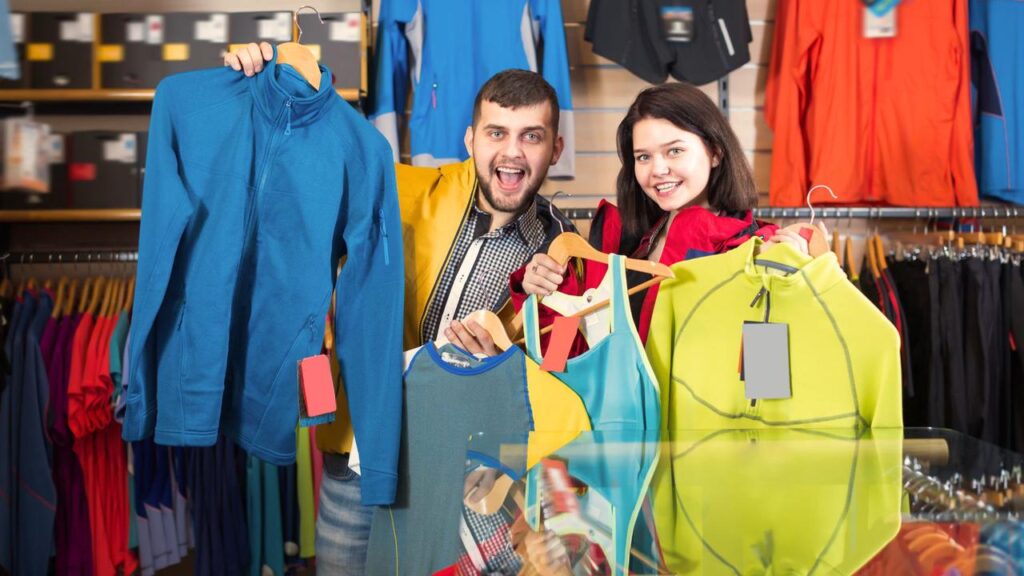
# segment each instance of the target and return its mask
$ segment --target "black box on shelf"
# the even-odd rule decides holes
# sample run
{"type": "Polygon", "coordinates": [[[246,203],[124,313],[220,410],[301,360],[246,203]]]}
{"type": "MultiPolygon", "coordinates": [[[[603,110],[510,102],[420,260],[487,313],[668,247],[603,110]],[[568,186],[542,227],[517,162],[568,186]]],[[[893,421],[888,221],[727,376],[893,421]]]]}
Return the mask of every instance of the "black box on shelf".
{"type": "Polygon", "coordinates": [[[164,13],[164,41],[161,57],[164,76],[182,72],[223,66],[223,52],[227,49],[229,20],[227,13],[164,13]]]}
{"type": "Polygon", "coordinates": [[[23,89],[28,87],[29,66],[26,57],[27,31],[27,14],[12,12],[10,15],[10,26],[11,34],[19,66],[20,76],[16,79],[0,78],[0,89],[23,89]]]}
{"type": "Polygon", "coordinates": [[[137,208],[139,204],[139,174],[142,163],[138,147],[138,136],[137,132],[84,131],[71,134],[68,149],[69,154],[68,175],[70,203],[73,208],[107,209],[112,208],[137,208]]]}
{"type": "Polygon", "coordinates": [[[238,12],[229,15],[229,51],[239,46],[254,42],[266,41],[272,44],[291,41],[292,37],[293,23],[291,12],[238,12]]]}
{"type": "Polygon", "coordinates": [[[51,160],[49,172],[50,183],[48,193],[32,193],[20,190],[14,190],[0,191],[0,210],[22,210],[61,209],[69,208],[68,197],[67,166],[66,160],[67,138],[65,134],[49,134],[48,139],[48,154],[51,160]]]}
{"type": "Polygon", "coordinates": [[[29,15],[29,41],[26,47],[26,58],[29,62],[29,84],[32,89],[89,89],[93,87],[93,59],[95,32],[95,14],[67,12],[37,12],[29,15]]]}
{"type": "Polygon", "coordinates": [[[101,36],[96,59],[100,61],[100,86],[104,88],[127,89],[154,88],[162,76],[160,66],[162,49],[161,44],[147,41],[152,35],[148,34],[147,21],[150,15],[140,13],[136,14],[101,14],[101,36]]]}
{"type": "Polygon", "coordinates": [[[362,89],[362,67],[364,27],[361,12],[352,13],[322,13],[324,23],[320,22],[315,14],[303,13],[299,15],[299,23],[302,29],[301,43],[311,49],[321,62],[331,70],[334,76],[333,82],[336,89],[362,89]]]}

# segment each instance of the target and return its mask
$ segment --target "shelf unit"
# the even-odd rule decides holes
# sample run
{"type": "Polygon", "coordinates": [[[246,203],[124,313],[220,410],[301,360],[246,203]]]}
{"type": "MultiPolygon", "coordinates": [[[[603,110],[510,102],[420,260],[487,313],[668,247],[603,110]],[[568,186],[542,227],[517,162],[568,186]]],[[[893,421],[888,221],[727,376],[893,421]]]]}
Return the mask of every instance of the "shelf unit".
{"type": "Polygon", "coordinates": [[[56,210],[0,210],[0,223],[44,223],[51,222],[55,223],[66,222],[139,222],[141,217],[141,210],[137,209],[60,209],[56,210]]]}

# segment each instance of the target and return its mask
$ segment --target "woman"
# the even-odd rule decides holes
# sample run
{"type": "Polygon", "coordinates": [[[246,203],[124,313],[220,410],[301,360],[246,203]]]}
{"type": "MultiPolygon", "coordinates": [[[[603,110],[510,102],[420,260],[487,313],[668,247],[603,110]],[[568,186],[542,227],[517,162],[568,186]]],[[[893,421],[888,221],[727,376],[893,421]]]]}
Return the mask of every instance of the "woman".
{"type": "MultiPolygon", "coordinates": [[[[673,83],[648,88],[638,95],[617,129],[617,147],[622,164],[617,183],[617,206],[602,200],[591,226],[590,243],[603,252],[618,253],[671,265],[686,259],[725,252],[755,235],[771,242],[788,242],[806,254],[807,242],[794,232],[753,220],[752,213],[758,198],[750,168],[733,130],[709,97],[692,85],[673,83]]],[[[518,310],[530,293],[545,296],[555,291],[577,295],[600,284],[607,266],[586,260],[581,273],[569,274],[548,255],[539,252],[510,278],[512,300],[518,310]]],[[[657,292],[657,285],[631,297],[631,307],[640,338],[645,341],[657,292]]],[[[540,305],[540,323],[549,324],[557,313],[540,305]]],[[[629,272],[628,282],[631,287],[647,279],[642,273],[629,272]]],[[[584,338],[576,338],[572,356],[586,349],[584,338]]]]}

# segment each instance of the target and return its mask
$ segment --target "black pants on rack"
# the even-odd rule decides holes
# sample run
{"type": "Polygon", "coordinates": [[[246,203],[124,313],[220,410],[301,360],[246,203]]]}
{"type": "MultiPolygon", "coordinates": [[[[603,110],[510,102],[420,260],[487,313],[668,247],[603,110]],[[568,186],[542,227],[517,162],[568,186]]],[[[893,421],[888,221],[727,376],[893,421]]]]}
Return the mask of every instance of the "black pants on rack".
{"type": "Polygon", "coordinates": [[[945,425],[958,431],[969,432],[969,415],[971,411],[970,397],[965,380],[964,349],[964,301],[961,268],[961,263],[941,256],[932,262],[936,265],[938,276],[938,289],[939,295],[937,312],[940,330],[933,332],[933,337],[937,337],[941,370],[933,371],[932,376],[941,381],[936,383],[944,388],[944,397],[945,425]]]}
{"type": "Polygon", "coordinates": [[[1024,280],[1022,267],[1015,264],[1007,264],[1004,270],[1004,302],[1006,307],[1004,313],[1009,325],[1008,341],[1012,343],[1009,354],[1009,410],[1017,416],[1010,419],[1011,437],[1010,448],[1016,451],[1024,450],[1024,280]]]}
{"type": "Polygon", "coordinates": [[[903,345],[909,355],[909,366],[905,366],[904,373],[909,368],[913,381],[912,394],[904,396],[903,405],[904,426],[941,426],[930,421],[929,407],[933,401],[930,383],[931,344],[932,338],[931,298],[929,282],[928,263],[920,260],[890,261],[889,269],[899,294],[904,316],[904,336],[903,345]]]}

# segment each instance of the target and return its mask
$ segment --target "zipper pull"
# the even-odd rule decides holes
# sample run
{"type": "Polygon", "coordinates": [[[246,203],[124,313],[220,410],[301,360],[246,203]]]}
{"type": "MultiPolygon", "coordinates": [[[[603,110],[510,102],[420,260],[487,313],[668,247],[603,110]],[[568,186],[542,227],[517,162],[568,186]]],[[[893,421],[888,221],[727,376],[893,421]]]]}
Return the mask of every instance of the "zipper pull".
{"type": "Polygon", "coordinates": [[[437,82],[433,82],[431,96],[432,108],[435,109],[437,108],[437,90],[438,86],[437,82]]]}
{"type": "Polygon", "coordinates": [[[381,233],[384,251],[384,260],[386,266],[390,264],[388,237],[383,207],[379,211],[379,216],[381,233]]]}
{"type": "Polygon", "coordinates": [[[286,102],[287,116],[287,120],[286,127],[284,133],[286,135],[291,135],[292,106],[292,100],[290,99],[286,102]]]}
{"type": "Polygon", "coordinates": [[[308,319],[307,325],[310,333],[310,342],[314,341],[316,338],[316,333],[314,317],[310,316],[308,319]]]}

